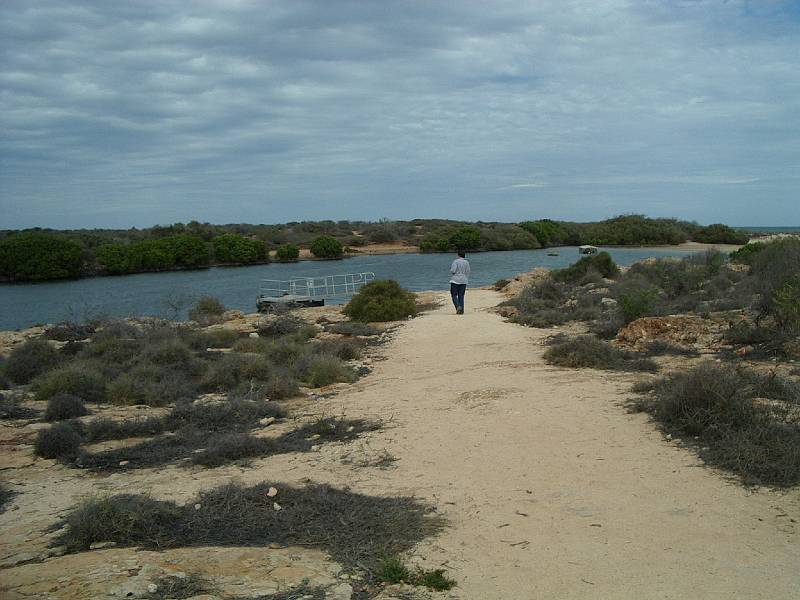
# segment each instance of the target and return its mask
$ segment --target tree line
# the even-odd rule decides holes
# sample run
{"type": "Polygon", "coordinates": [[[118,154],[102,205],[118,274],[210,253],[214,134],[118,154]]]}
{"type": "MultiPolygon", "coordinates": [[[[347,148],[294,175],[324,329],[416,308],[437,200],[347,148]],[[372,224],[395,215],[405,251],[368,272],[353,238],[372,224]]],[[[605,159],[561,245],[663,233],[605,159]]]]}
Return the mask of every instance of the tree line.
{"type": "Polygon", "coordinates": [[[290,261],[299,257],[301,247],[306,247],[317,258],[339,258],[367,244],[402,241],[420,248],[421,252],[448,252],[460,248],[473,251],[530,249],[567,245],[648,245],[677,244],[690,240],[709,243],[745,244],[748,235],[722,224],[704,225],[671,219],[652,219],[639,215],[625,215],[599,222],[579,223],[543,219],[518,223],[470,222],[436,219],[417,219],[409,221],[382,220],[378,222],[343,221],[294,222],[278,225],[229,224],[217,225],[195,221],[145,229],[111,230],[70,230],[32,229],[20,231],[0,231],[0,279],[7,281],[32,281],[98,275],[111,275],[208,267],[214,265],[246,265],[268,263],[273,250],[275,260],[290,261]]]}

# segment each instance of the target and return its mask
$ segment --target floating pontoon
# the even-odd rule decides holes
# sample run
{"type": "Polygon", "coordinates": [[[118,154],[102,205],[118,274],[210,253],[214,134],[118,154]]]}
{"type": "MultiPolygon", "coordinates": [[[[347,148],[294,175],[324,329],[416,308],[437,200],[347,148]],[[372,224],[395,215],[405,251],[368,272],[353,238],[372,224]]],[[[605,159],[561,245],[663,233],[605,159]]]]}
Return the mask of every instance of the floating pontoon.
{"type": "Polygon", "coordinates": [[[365,285],[375,279],[375,274],[370,272],[314,277],[302,277],[285,280],[263,280],[256,301],[256,305],[259,312],[268,312],[277,308],[286,308],[323,306],[326,300],[352,297],[365,285]]]}

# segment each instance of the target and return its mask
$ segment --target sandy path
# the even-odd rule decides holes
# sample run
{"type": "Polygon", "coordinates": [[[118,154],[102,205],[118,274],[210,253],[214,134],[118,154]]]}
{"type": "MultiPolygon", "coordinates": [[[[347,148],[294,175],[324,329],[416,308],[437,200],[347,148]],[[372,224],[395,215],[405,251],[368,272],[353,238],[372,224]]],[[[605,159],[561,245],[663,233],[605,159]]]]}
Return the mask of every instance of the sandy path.
{"type": "Polygon", "coordinates": [[[384,362],[377,363],[374,373],[331,401],[350,415],[393,417],[394,426],[379,434],[381,444],[399,458],[398,467],[374,479],[358,481],[357,487],[385,492],[411,492],[433,501],[452,523],[439,538],[421,547],[419,555],[429,567],[445,563],[459,583],[454,596],[469,599],[586,598],[800,598],[800,546],[796,530],[800,517],[800,493],[751,492],[700,466],[694,455],[663,439],[643,415],[630,415],[621,406],[633,377],[627,375],[551,368],[542,361],[543,348],[535,343],[545,332],[508,324],[485,310],[501,299],[495,292],[474,289],[467,294],[467,314],[460,318],[447,306],[409,322],[398,333],[384,362]]]}

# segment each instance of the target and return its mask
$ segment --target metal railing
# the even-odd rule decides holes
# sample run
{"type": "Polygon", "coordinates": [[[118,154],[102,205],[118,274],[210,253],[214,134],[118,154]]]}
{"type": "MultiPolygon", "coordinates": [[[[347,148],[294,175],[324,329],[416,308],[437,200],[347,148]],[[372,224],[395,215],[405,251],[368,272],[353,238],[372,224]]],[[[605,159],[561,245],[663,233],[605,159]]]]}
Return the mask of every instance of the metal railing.
{"type": "Polygon", "coordinates": [[[370,272],[315,277],[304,277],[285,280],[262,280],[263,285],[259,289],[259,296],[276,298],[285,296],[304,297],[312,299],[323,299],[352,296],[362,287],[375,279],[375,274],[370,272]]]}

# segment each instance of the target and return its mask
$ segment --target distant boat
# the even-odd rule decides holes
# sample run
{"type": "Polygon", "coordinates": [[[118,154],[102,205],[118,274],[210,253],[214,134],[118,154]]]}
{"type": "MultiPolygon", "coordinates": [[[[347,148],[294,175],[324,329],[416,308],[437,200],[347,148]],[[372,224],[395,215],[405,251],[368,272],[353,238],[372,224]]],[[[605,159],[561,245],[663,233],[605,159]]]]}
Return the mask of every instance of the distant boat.
{"type": "Polygon", "coordinates": [[[551,251],[546,254],[549,256],[559,256],[559,253],[556,251],[551,251]]]}
{"type": "Polygon", "coordinates": [[[597,247],[589,245],[583,245],[578,248],[580,254],[595,254],[597,253],[599,249],[597,247]]]}

